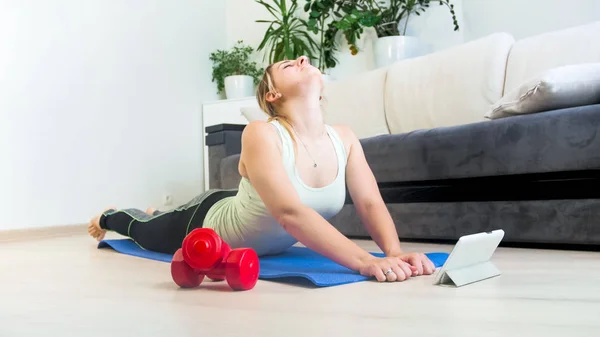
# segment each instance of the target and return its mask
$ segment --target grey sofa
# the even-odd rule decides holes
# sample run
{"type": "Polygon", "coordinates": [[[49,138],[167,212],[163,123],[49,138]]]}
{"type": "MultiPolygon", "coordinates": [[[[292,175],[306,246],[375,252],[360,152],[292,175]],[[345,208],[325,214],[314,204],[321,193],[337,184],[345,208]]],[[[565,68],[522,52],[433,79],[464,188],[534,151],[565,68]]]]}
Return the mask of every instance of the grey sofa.
{"type": "MultiPolygon", "coordinates": [[[[370,137],[361,140],[367,160],[377,179],[383,197],[396,224],[399,235],[402,239],[416,240],[453,241],[462,235],[501,228],[506,232],[504,244],[547,244],[600,246],[600,105],[591,105],[471,124],[422,130],[401,134],[370,137]]],[[[224,125],[208,127],[206,141],[209,153],[210,188],[236,189],[241,178],[238,169],[241,136],[244,125],[224,125]]],[[[331,223],[348,237],[369,238],[355,211],[349,196],[342,212],[332,219],[331,223]]]]}

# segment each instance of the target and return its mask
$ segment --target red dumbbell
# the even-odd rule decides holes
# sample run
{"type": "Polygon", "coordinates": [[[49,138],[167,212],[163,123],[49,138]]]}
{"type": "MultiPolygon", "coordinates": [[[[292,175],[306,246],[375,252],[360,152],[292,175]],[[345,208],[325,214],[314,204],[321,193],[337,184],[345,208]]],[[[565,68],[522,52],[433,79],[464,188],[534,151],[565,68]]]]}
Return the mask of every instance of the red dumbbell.
{"type": "Polygon", "coordinates": [[[253,288],[258,280],[259,268],[258,256],[254,250],[247,248],[236,249],[232,250],[218,235],[215,231],[209,228],[198,228],[189,233],[184,240],[181,248],[174,254],[171,264],[171,272],[174,282],[181,287],[188,288],[199,286],[206,276],[214,280],[226,280],[231,288],[235,290],[248,290],[253,288]]]}

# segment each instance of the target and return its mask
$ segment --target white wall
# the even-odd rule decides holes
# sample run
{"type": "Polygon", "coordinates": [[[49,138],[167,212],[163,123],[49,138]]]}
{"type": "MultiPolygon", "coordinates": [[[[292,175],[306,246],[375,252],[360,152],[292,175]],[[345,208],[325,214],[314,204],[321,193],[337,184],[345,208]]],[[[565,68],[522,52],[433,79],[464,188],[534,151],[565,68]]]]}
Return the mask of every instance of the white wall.
{"type": "Polygon", "coordinates": [[[0,229],[22,228],[83,223],[106,206],[133,207],[161,206],[163,193],[173,193],[175,203],[183,203],[202,189],[202,159],[199,135],[201,101],[216,98],[215,85],[211,82],[209,52],[225,46],[225,3],[212,0],[101,0],[0,0],[0,151],[2,158],[0,169],[0,229]]]}
{"type": "Polygon", "coordinates": [[[232,47],[239,39],[255,48],[258,47],[268,26],[266,23],[256,23],[255,20],[272,20],[273,16],[269,12],[265,10],[263,6],[253,0],[226,0],[227,23],[226,24],[226,43],[227,47],[232,47]]]}
{"type": "Polygon", "coordinates": [[[517,40],[542,33],[581,25],[600,20],[600,0],[571,0],[567,1],[561,0],[462,0],[465,18],[467,24],[465,33],[467,41],[500,31],[507,32],[513,35],[517,40]]]}

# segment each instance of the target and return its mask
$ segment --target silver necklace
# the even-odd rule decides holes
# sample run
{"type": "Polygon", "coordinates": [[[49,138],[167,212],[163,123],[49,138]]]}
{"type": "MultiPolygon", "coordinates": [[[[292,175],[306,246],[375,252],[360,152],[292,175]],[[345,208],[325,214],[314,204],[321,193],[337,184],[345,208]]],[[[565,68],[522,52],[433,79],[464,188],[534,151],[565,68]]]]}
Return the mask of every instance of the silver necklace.
{"type": "Polygon", "coordinates": [[[313,168],[317,168],[318,165],[317,164],[313,156],[309,152],[307,147],[300,137],[294,126],[292,124],[292,129],[293,127],[295,134],[296,132],[297,137],[300,141],[304,147],[307,153],[311,158],[313,161],[313,168]]]}

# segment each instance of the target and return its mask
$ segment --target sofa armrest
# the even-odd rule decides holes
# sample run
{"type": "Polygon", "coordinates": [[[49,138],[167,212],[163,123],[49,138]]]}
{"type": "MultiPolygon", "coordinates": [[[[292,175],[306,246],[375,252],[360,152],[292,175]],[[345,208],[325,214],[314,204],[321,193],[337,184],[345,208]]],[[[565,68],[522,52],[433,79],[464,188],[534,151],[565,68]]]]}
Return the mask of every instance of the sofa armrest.
{"type": "Polygon", "coordinates": [[[223,179],[221,169],[221,164],[225,158],[233,155],[237,155],[241,153],[241,141],[242,133],[246,125],[232,124],[221,124],[207,127],[206,128],[206,136],[205,143],[208,149],[208,159],[209,189],[219,189],[223,188],[223,179]]]}

